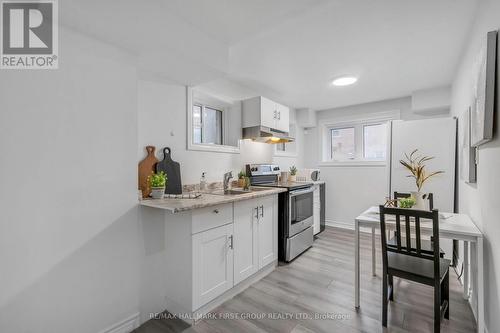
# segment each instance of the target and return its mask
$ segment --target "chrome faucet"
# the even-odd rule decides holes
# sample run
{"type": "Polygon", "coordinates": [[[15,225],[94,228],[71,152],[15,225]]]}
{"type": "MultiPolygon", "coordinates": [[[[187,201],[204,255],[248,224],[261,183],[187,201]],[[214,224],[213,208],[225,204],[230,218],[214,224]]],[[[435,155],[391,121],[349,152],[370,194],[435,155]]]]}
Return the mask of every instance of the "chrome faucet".
{"type": "Polygon", "coordinates": [[[224,174],[223,184],[223,188],[225,193],[229,190],[229,182],[232,177],[233,179],[232,171],[231,171],[224,174]]]}

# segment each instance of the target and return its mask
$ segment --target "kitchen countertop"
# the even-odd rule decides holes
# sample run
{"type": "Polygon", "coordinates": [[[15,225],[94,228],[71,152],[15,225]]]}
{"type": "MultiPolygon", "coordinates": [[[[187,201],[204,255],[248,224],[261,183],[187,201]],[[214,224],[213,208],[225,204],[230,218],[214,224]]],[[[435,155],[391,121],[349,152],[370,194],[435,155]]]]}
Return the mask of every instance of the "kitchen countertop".
{"type": "Polygon", "coordinates": [[[172,213],[176,213],[212,206],[257,198],[276,194],[287,191],[287,189],[281,188],[270,188],[272,187],[262,190],[240,194],[232,194],[222,195],[207,193],[203,193],[200,198],[192,199],[172,199],[168,198],[160,199],[144,199],[140,201],[140,205],[143,206],[166,210],[172,213]]]}

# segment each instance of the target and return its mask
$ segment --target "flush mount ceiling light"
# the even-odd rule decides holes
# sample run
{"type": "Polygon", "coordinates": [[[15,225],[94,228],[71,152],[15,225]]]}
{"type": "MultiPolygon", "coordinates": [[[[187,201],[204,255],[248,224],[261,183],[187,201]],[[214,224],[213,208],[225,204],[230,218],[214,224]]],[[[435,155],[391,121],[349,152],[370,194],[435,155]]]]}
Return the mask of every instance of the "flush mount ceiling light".
{"type": "Polygon", "coordinates": [[[332,85],[337,86],[346,86],[354,84],[358,80],[356,77],[352,76],[343,76],[337,78],[332,81],[332,85]]]}

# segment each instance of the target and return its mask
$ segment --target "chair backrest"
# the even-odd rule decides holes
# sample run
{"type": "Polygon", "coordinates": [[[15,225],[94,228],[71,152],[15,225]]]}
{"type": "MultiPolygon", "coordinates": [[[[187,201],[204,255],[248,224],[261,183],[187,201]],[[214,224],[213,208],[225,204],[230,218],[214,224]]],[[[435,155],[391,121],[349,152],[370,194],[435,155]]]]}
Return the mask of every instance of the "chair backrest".
{"type": "MultiPolygon", "coordinates": [[[[394,199],[396,199],[407,198],[411,196],[411,193],[397,192],[396,190],[394,193],[394,199]]],[[[431,212],[434,208],[433,201],[433,193],[428,193],[427,196],[427,198],[429,202],[429,210],[431,210],[431,212]]]]}
{"type": "Polygon", "coordinates": [[[434,275],[439,277],[440,250],[439,243],[439,215],[438,210],[427,211],[423,210],[408,209],[387,207],[379,206],[380,217],[381,237],[383,261],[384,266],[387,267],[388,261],[387,253],[392,252],[410,256],[418,257],[434,261],[434,275]],[[432,220],[433,250],[432,254],[426,251],[422,251],[421,246],[422,237],[421,232],[421,219],[427,219],[432,220]],[[396,245],[387,243],[386,232],[386,221],[388,216],[395,216],[396,230],[395,234],[396,240],[396,245]],[[402,226],[403,222],[405,231],[405,240],[406,244],[401,245],[402,239],[402,226]],[[411,233],[411,228],[414,228],[415,234],[414,244],[412,244],[411,233]]]}

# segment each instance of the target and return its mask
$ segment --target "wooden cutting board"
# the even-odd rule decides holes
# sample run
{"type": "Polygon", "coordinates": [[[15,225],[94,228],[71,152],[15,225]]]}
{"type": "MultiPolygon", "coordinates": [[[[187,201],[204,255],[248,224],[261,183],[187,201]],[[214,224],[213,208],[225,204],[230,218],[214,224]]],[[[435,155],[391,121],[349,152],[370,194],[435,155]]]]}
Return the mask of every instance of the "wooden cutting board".
{"type": "Polygon", "coordinates": [[[155,146],[146,146],[147,155],[138,165],[138,187],[142,192],[142,197],[145,198],[149,197],[150,193],[151,193],[151,189],[148,182],[148,178],[151,174],[155,172],[156,164],[158,163],[158,159],[155,156],[155,146]]]}
{"type": "Polygon", "coordinates": [[[163,149],[164,159],[156,164],[156,172],[164,171],[166,174],[168,179],[166,188],[165,193],[168,194],[182,194],[182,186],[180,168],[180,164],[172,160],[171,155],[171,150],[168,146],[163,149]]]}

